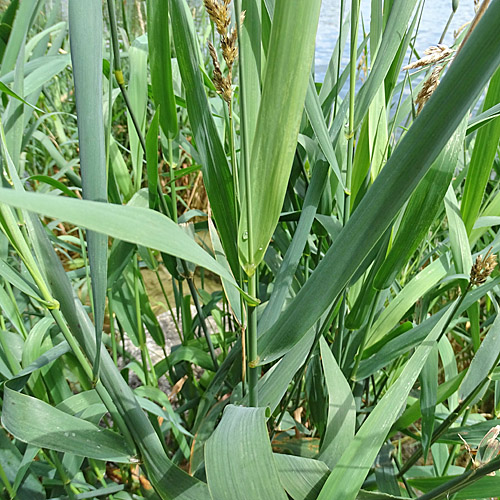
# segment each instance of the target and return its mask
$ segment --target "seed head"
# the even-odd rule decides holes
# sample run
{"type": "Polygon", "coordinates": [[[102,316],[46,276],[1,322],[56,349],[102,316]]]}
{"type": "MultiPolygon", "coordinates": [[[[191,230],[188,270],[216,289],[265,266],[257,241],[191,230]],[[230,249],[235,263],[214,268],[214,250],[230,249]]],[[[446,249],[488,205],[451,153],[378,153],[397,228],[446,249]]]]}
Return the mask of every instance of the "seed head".
{"type": "Polygon", "coordinates": [[[439,76],[444,66],[436,66],[427,80],[425,81],[421,90],[419,93],[415,102],[417,105],[417,114],[419,114],[423,108],[423,107],[437,87],[439,83],[439,76]]]}
{"type": "Polygon", "coordinates": [[[238,53],[237,42],[237,33],[236,28],[233,28],[229,36],[221,36],[221,43],[222,53],[225,61],[228,67],[230,72],[236,59],[238,53]]]}
{"type": "Polygon", "coordinates": [[[231,101],[232,93],[231,79],[230,76],[224,77],[222,73],[215,48],[211,42],[208,42],[210,55],[212,59],[214,66],[214,71],[213,75],[214,83],[217,91],[228,104],[231,101]]]}
{"type": "Polygon", "coordinates": [[[496,255],[490,253],[491,251],[491,247],[484,257],[478,256],[471,270],[470,277],[470,282],[471,286],[483,284],[493,271],[497,264],[497,260],[496,255]]]}
{"type": "Polygon", "coordinates": [[[441,44],[436,45],[438,46],[432,46],[425,50],[424,52],[426,55],[420,59],[404,67],[403,66],[403,70],[408,70],[426,66],[434,64],[442,60],[447,57],[453,53],[453,49],[441,44]]]}
{"type": "Polygon", "coordinates": [[[366,79],[368,71],[367,62],[367,55],[365,51],[363,51],[359,60],[357,68],[358,71],[362,71],[364,75],[365,80],[366,79]]]}
{"type": "Polygon", "coordinates": [[[227,30],[230,23],[230,18],[228,6],[231,0],[225,0],[221,3],[217,0],[204,0],[204,4],[208,14],[210,18],[215,25],[218,32],[221,36],[225,36],[227,34],[227,30]]]}
{"type": "MultiPolygon", "coordinates": [[[[238,55],[237,36],[237,29],[235,26],[229,33],[228,28],[231,22],[231,17],[229,13],[229,5],[232,0],[204,0],[205,7],[220,36],[220,44],[222,55],[227,67],[227,76],[224,76],[214,47],[210,41],[208,42],[210,54],[214,65],[213,79],[217,91],[231,108],[230,104],[232,96],[232,78],[233,66],[238,55]]],[[[244,22],[244,12],[241,12],[240,25],[244,22]]]]}

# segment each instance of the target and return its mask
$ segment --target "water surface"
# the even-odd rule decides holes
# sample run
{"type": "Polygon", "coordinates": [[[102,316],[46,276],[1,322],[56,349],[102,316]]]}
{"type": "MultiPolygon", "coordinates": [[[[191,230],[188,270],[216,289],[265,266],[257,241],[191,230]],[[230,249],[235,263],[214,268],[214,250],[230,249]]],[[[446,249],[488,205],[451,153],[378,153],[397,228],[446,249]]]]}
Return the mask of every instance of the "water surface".
{"type": "MultiPolygon", "coordinates": [[[[340,0],[323,0],[321,10],[317,39],[315,63],[316,80],[322,81],[338,37],[340,9],[340,0]]],[[[421,54],[427,48],[438,43],[452,9],[452,0],[427,0],[424,6],[415,48],[421,54]]],[[[443,43],[451,45],[454,39],[453,32],[472,19],[474,15],[474,0],[462,0],[453,18],[443,43]]],[[[361,13],[366,32],[369,32],[371,0],[361,0],[361,13]]],[[[343,55],[343,67],[347,62],[349,58],[348,49],[343,55]]],[[[345,0],[344,15],[346,15],[351,1],[345,0]]],[[[399,0],[394,0],[396,6],[399,0]]],[[[360,22],[360,33],[362,24],[360,22]]]]}

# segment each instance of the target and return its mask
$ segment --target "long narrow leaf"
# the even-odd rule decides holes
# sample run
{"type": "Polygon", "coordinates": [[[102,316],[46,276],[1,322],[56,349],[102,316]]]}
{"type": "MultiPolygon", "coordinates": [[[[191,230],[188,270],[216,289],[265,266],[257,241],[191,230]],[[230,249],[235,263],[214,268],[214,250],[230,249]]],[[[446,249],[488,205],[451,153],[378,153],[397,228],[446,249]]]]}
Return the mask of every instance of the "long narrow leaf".
{"type": "Polygon", "coordinates": [[[401,269],[411,256],[427,233],[429,228],[442,206],[442,201],[453,176],[459,153],[463,143],[466,121],[464,120],[419,184],[412,195],[405,210],[403,218],[389,253],[376,275],[374,282],[375,289],[383,289],[389,287],[401,269]],[[425,202],[425,211],[421,208],[425,202]]]}
{"type": "Polygon", "coordinates": [[[148,47],[151,72],[151,80],[153,96],[156,106],[161,107],[160,122],[161,128],[166,136],[172,139],[176,136],[178,130],[176,108],[172,78],[169,19],[169,0],[147,0],[147,9],[148,47]]]}
{"type": "MultiPolygon", "coordinates": [[[[78,122],[80,165],[84,199],[102,202],[107,202],[107,188],[104,140],[104,128],[102,110],[102,2],[98,0],[91,0],[84,2],[77,0],[69,0],[69,28],[78,122]]],[[[105,307],[107,272],[107,251],[108,239],[105,234],[89,231],[87,235],[95,328],[97,344],[101,343],[105,307]]],[[[99,373],[99,357],[96,358],[94,368],[94,376],[99,373]]]]}
{"type": "Polygon", "coordinates": [[[317,0],[299,0],[295,2],[292,9],[286,0],[277,0],[276,2],[260,107],[255,136],[252,147],[250,165],[250,215],[247,211],[247,203],[244,203],[238,233],[238,247],[240,259],[247,273],[253,274],[257,265],[261,262],[276,226],[281,210],[292,165],[314,51],[315,38],[321,2],[317,0]],[[248,249],[248,234],[251,233],[253,248],[248,249]]]}
{"type": "Polygon", "coordinates": [[[203,85],[202,77],[199,68],[199,50],[196,44],[196,37],[190,13],[184,0],[171,0],[171,11],[172,23],[178,28],[173,31],[173,35],[179,67],[186,93],[186,100],[188,112],[197,148],[202,160],[205,187],[209,198],[225,252],[233,273],[238,273],[238,261],[235,241],[236,223],[233,183],[226,156],[219,137],[203,85]]]}
{"type": "Polygon", "coordinates": [[[321,354],[324,374],[329,396],[329,400],[328,421],[325,436],[321,445],[319,459],[326,463],[332,470],[340,458],[344,450],[349,447],[354,437],[356,421],[356,408],[354,399],[349,385],[346,380],[324,338],[321,338],[320,343],[321,354]]]}
{"type": "Polygon", "coordinates": [[[72,416],[37,399],[21,394],[10,388],[8,383],[5,388],[2,416],[2,423],[8,431],[20,440],[36,446],[93,458],[128,463],[132,458],[123,443],[123,439],[117,434],[112,433],[86,421],[72,416]]]}
{"type": "MultiPolygon", "coordinates": [[[[462,214],[468,234],[470,234],[479,213],[484,193],[496,153],[499,140],[500,140],[500,119],[495,119],[483,127],[478,131],[469,167],[469,174],[466,180],[461,208],[462,214]]],[[[485,100],[483,108],[485,111],[500,101],[500,70],[498,70],[491,80],[485,100]]]]}
{"type": "Polygon", "coordinates": [[[130,206],[120,206],[109,204],[103,212],[103,203],[47,195],[19,192],[10,189],[0,188],[0,199],[3,203],[52,216],[129,242],[160,250],[202,266],[226,278],[230,283],[235,284],[234,278],[176,224],[166,217],[149,209],[130,206]]]}
{"type": "Polygon", "coordinates": [[[459,400],[465,399],[488,375],[490,371],[498,362],[500,355],[500,315],[497,316],[489,331],[472,361],[466,376],[459,390],[459,400]]]}

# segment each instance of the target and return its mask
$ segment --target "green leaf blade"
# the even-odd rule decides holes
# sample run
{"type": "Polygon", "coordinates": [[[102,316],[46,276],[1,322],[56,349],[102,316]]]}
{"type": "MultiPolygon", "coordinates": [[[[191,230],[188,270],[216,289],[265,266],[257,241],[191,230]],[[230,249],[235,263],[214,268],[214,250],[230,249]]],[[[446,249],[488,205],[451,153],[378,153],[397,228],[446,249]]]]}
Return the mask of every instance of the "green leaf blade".
{"type": "MultiPolygon", "coordinates": [[[[104,127],[102,109],[102,3],[97,0],[82,2],[71,0],[69,4],[69,28],[78,121],[80,165],[84,198],[95,201],[107,202],[107,184],[104,139],[104,127]]],[[[108,240],[106,235],[89,231],[87,236],[96,337],[98,344],[101,342],[105,308],[107,273],[107,252],[108,240]]],[[[96,357],[93,374],[97,376],[99,369],[99,357],[96,357]]]]}
{"type": "Polygon", "coordinates": [[[226,409],[219,425],[214,433],[205,445],[205,458],[208,483],[213,500],[245,500],[249,498],[269,498],[286,500],[287,496],[280,483],[269,440],[265,423],[267,408],[246,408],[229,405],[226,409]]]}
{"type": "Polygon", "coordinates": [[[277,0],[275,9],[258,119],[251,154],[250,167],[250,185],[251,215],[247,211],[247,203],[244,203],[238,233],[238,247],[241,264],[251,275],[264,256],[279,218],[293,161],[314,51],[315,38],[321,1],[315,0],[301,0],[294,2],[293,8],[284,0],[277,0]],[[248,250],[248,232],[252,233],[253,248],[248,250]]]}
{"type": "Polygon", "coordinates": [[[173,87],[171,60],[169,17],[169,0],[147,0],[147,14],[148,46],[151,74],[151,81],[153,96],[156,106],[161,108],[160,122],[161,128],[166,136],[171,140],[177,135],[178,127],[175,98],[173,87]]]}
{"type": "Polygon", "coordinates": [[[10,389],[7,384],[5,388],[5,396],[2,415],[2,423],[8,431],[20,440],[41,448],[48,448],[54,450],[102,460],[109,460],[124,463],[129,463],[133,461],[120,436],[81,419],[74,417],[43,402],[10,389]]]}

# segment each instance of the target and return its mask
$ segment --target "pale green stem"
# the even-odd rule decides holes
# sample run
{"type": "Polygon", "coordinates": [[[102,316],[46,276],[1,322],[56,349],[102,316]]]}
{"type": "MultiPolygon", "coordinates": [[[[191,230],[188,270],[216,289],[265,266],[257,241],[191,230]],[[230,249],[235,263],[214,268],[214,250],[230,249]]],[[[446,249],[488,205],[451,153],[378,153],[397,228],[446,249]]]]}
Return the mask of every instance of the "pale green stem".
{"type": "Polygon", "coordinates": [[[57,471],[70,500],[76,499],[76,495],[80,493],[75,487],[75,486],[71,484],[71,481],[67,474],[63,464],[55,451],[49,450],[49,454],[54,465],[57,471]]]}
{"type": "Polygon", "coordinates": [[[177,200],[175,178],[175,173],[173,159],[173,152],[172,141],[169,137],[168,142],[168,151],[169,159],[168,157],[170,172],[170,183],[171,193],[172,213],[171,215],[173,220],[177,223],[178,219],[177,210],[177,200]]]}
{"type": "Polygon", "coordinates": [[[42,303],[50,309],[59,307],[58,301],[53,298],[38,267],[29,247],[24,238],[12,213],[11,209],[5,206],[0,206],[0,217],[4,227],[4,231],[16,251],[25,265],[27,269],[33,278],[41,293],[43,298],[42,303]]]}
{"type": "MultiPolygon", "coordinates": [[[[344,208],[343,222],[345,227],[349,219],[350,215],[352,169],[355,145],[354,144],[354,132],[355,91],[357,60],[357,37],[359,17],[359,4],[360,0],[351,0],[351,29],[350,52],[350,71],[349,104],[349,111],[347,155],[347,164],[345,185],[344,208]]],[[[345,333],[345,323],[347,295],[348,291],[347,286],[343,293],[343,297],[339,314],[339,320],[337,346],[337,359],[339,360],[342,352],[343,340],[345,333]]]]}
{"type": "MultiPolygon", "coordinates": [[[[246,116],[245,101],[246,96],[244,66],[242,63],[243,54],[241,41],[240,30],[237,30],[238,39],[239,55],[238,62],[239,66],[240,88],[240,114],[242,126],[241,134],[242,140],[242,161],[245,178],[245,197],[247,217],[247,226],[246,230],[248,255],[249,260],[247,274],[249,275],[248,280],[248,291],[251,296],[256,297],[257,290],[256,271],[253,261],[253,256],[254,246],[251,189],[250,165],[248,131],[244,125],[246,116]]],[[[257,384],[259,377],[260,368],[256,366],[258,353],[257,344],[258,333],[257,332],[257,319],[255,307],[248,306],[248,324],[247,328],[248,348],[249,370],[249,402],[250,406],[258,406],[258,389],[257,384]]],[[[236,19],[239,20],[241,12],[241,0],[236,0],[235,5],[236,19]]]]}
{"type": "MultiPolygon", "coordinates": [[[[258,383],[260,368],[253,365],[252,361],[258,359],[257,340],[257,312],[255,307],[249,306],[248,309],[248,326],[247,330],[248,334],[248,346],[249,372],[248,376],[249,384],[249,402],[250,406],[258,407],[258,383]]],[[[252,297],[256,297],[256,278],[255,273],[249,277],[248,286],[248,292],[252,297]]]]}
{"type": "Polygon", "coordinates": [[[441,45],[447,32],[451,22],[454,16],[455,12],[453,9],[449,17],[446,25],[441,35],[440,39],[438,43],[441,45]]]}
{"type": "MultiPolygon", "coordinates": [[[[201,325],[208,347],[214,366],[214,371],[217,371],[218,367],[217,357],[214,349],[210,334],[208,330],[202,309],[199,302],[198,295],[196,288],[191,277],[186,277],[191,295],[193,299],[201,325]]],[[[181,261],[185,273],[187,276],[189,272],[185,261],[181,261]]]]}
{"type": "MultiPolygon", "coordinates": [[[[441,473],[441,476],[446,476],[448,472],[449,467],[451,466],[456,456],[457,451],[459,450],[460,446],[459,444],[454,444],[451,448],[447,461],[441,473]]],[[[470,408],[467,408],[462,419],[461,426],[465,426],[469,415],[471,410],[470,408]]]]}
{"type": "Polygon", "coordinates": [[[108,297],[108,311],[110,326],[110,332],[112,348],[112,355],[114,364],[117,366],[117,346],[116,333],[114,319],[113,302],[111,289],[108,289],[107,293],[108,297]]]}
{"type": "Polygon", "coordinates": [[[139,338],[138,338],[141,355],[142,367],[144,373],[145,385],[149,385],[149,373],[147,357],[148,359],[148,350],[147,350],[141,314],[141,307],[139,289],[139,273],[140,273],[138,264],[137,253],[134,256],[134,295],[135,301],[136,323],[137,330],[139,338]]]}
{"type": "MultiPolygon", "coordinates": [[[[232,99],[228,105],[230,149],[233,178],[233,185],[234,207],[236,219],[238,221],[240,216],[239,205],[240,200],[239,185],[239,175],[236,155],[235,136],[233,115],[232,111],[233,107],[232,99]]],[[[245,388],[247,368],[246,345],[246,335],[245,328],[242,326],[240,330],[242,346],[242,383],[243,395],[245,395],[245,388]]],[[[240,266],[239,271],[239,277],[238,282],[241,287],[243,284],[243,279],[242,270],[240,266]]],[[[242,296],[240,295],[240,307],[243,312],[245,307],[245,303],[242,296]]]]}
{"type": "Polygon", "coordinates": [[[180,340],[182,344],[183,342],[183,337],[175,314],[171,306],[169,298],[162,281],[161,277],[160,277],[158,269],[156,269],[155,272],[157,279],[158,282],[161,289],[167,305],[168,309],[170,313],[180,340]]]}

